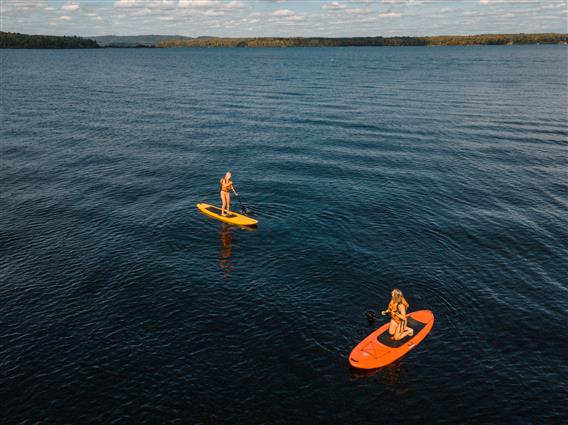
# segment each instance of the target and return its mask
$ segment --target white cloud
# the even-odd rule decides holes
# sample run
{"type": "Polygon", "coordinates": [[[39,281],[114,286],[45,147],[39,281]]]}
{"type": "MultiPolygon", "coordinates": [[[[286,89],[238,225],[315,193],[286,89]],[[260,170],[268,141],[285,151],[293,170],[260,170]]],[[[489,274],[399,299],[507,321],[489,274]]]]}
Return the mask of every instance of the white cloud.
{"type": "Polygon", "coordinates": [[[154,12],[150,9],[146,7],[145,8],[137,10],[130,14],[132,16],[147,16],[153,14],[154,12]]]}
{"type": "Polygon", "coordinates": [[[516,4],[537,3],[540,1],[538,0],[479,0],[479,4],[482,5],[487,5],[494,4],[492,5],[499,4],[516,4]]]}
{"type": "Polygon", "coordinates": [[[555,9],[566,8],[568,7],[568,3],[566,3],[563,1],[559,3],[554,3],[548,4],[541,6],[541,9],[555,9]]]}
{"type": "Polygon", "coordinates": [[[79,4],[71,3],[69,3],[62,6],[61,9],[67,11],[75,11],[79,9],[79,4]]]}
{"type": "Polygon", "coordinates": [[[397,18],[401,16],[401,13],[395,12],[388,12],[384,13],[380,13],[378,16],[382,18],[397,18]]]}
{"type": "Polygon", "coordinates": [[[176,7],[176,1],[174,0],[119,0],[114,1],[114,6],[120,8],[130,8],[159,9],[172,9],[176,7]]]}
{"type": "Polygon", "coordinates": [[[153,0],[148,3],[147,7],[150,8],[169,8],[174,7],[176,2],[173,0],[153,0]]]}
{"type": "Polygon", "coordinates": [[[221,16],[225,14],[225,12],[221,10],[219,10],[209,9],[202,13],[207,16],[221,16]]]}
{"type": "Polygon", "coordinates": [[[280,9],[273,12],[274,17],[275,16],[291,16],[295,14],[296,13],[291,10],[287,9],[280,9]]]}
{"type": "Polygon", "coordinates": [[[179,8],[210,8],[216,6],[218,6],[219,2],[215,0],[180,0],[178,4],[179,8]]]}
{"type": "Polygon", "coordinates": [[[141,1],[139,0],[116,0],[114,4],[115,7],[135,7],[141,5],[141,1]]]}
{"type": "Polygon", "coordinates": [[[336,1],[333,1],[330,3],[322,5],[323,10],[324,9],[333,10],[341,10],[346,8],[346,6],[336,1]]]}
{"type": "MultiPolygon", "coordinates": [[[[430,4],[434,3],[441,2],[440,0],[380,0],[380,3],[388,5],[397,6],[415,6],[422,5],[425,3],[430,3],[430,4]]],[[[461,0],[454,0],[455,1],[457,2],[461,0]]]]}
{"type": "Polygon", "coordinates": [[[230,1],[225,7],[228,9],[241,9],[246,7],[244,3],[242,1],[232,0],[234,1],[230,1]]]}
{"type": "Polygon", "coordinates": [[[72,17],[70,16],[62,15],[64,16],[60,16],[59,15],[58,20],[65,21],[71,21],[72,19],[72,17]]]}
{"type": "Polygon", "coordinates": [[[408,3],[406,4],[416,3],[415,1],[411,0],[380,0],[381,3],[390,4],[401,4],[408,3]]]}
{"type": "Polygon", "coordinates": [[[345,12],[349,14],[364,14],[369,12],[369,10],[368,9],[356,8],[347,8],[349,9],[345,9],[345,12]]]}

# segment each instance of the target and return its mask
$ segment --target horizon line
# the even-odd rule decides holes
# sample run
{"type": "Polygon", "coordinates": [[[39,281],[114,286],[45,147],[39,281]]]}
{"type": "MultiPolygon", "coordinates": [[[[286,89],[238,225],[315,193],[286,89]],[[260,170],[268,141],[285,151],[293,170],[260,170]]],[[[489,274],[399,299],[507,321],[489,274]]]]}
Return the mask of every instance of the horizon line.
{"type": "Polygon", "coordinates": [[[118,37],[133,37],[156,36],[164,36],[194,38],[207,37],[212,38],[235,39],[274,38],[309,38],[332,39],[367,38],[396,38],[405,37],[410,38],[433,37],[464,37],[490,35],[513,35],[528,34],[532,35],[549,34],[568,35],[568,32],[491,32],[464,34],[451,34],[451,33],[431,35],[395,35],[391,36],[377,35],[347,36],[311,36],[307,35],[289,36],[278,35],[262,36],[236,36],[198,35],[193,36],[180,34],[162,34],[158,33],[121,35],[108,33],[104,34],[83,36],[74,34],[64,35],[60,35],[41,33],[27,33],[12,31],[0,31],[6,33],[11,33],[27,35],[65,37],[73,37],[88,38],[109,36],[118,37]]]}

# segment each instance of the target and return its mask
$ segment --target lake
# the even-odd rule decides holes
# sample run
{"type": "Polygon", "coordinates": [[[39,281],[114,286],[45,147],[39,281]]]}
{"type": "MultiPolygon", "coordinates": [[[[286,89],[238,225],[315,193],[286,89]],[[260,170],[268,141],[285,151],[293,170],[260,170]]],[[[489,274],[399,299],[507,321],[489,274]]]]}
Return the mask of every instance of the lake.
{"type": "Polygon", "coordinates": [[[568,58],[566,46],[496,46],[492,47],[384,48],[0,50],[2,124],[0,134],[2,201],[0,216],[0,414],[9,423],[367,424],[372,423],[561,423],[567,421],[568,375],[566,328],[568,305],[568,174],[568,58]],[[385,309],[395,286],[404,292],[412,310],[431,309],[437,321],[424,342],[391,366],[366,374],[349,368],[350,349],[374,329],[365,319],[364,311],[385,309]],[[229,226],[198,213],[198,202],[219,203],[218,180],[230,169],[242,200],[260,224],[254,231],[229,226]]]}

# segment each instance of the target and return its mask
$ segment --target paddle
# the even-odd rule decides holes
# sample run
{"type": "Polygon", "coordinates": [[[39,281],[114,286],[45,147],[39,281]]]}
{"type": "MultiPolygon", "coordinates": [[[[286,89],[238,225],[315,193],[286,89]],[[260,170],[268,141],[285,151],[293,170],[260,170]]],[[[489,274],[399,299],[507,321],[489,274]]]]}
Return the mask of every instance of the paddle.
{"type": "MultiPolygon", "coordinates": [[[[378,317],[378,314],[373,311],[370,310],[366,312],[365,315],[367,319],[370,323],[374,323],[378,317]]],[[[380,314],[382,316],[386,315],[389,312],[385,311],[381,311],[380,314]]]]}
{"type": "Polygon", "coordinates": [[[366,312],[365,315],[370,324],[374,323],[377,318],[377,314],[373,311],[370,311],[370,310],[366,312]]]}
{"type": "Polygon", "coordinates": [[[248,216],[249,212],[249,211],[246,206],[243,205],[241,201],[241,198],[236,193],[236,188],[234,188],[235,192],[235,195],[239,203],[241,210],[242,215],[247,216],[248,216]]]}

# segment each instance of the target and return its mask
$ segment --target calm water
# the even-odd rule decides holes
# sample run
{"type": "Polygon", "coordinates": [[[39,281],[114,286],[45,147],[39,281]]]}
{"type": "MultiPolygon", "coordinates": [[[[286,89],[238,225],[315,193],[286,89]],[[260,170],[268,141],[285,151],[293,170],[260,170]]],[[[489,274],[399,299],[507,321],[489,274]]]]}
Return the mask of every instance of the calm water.
{"type": "Polygon", "coordinates": [[[565,46],[501,47],[176,50],[0,51],[1,71],[0,351],[0,416],[7,423],[113,423],[296,424],[445,423],[564,423],[568,398],[567,283],[568,197],[567,51],[565,46]],[[349,370],[347,355],[372,329],[363,317],[366,309],[384,309],[392,287],[402,288],[413,309],[432,309],[437,319],[433,330],[422,344],[396,364],[368,375],[349,370]],[[238,189],[260,223],[256,232],[230,227],[197,213],[196,202],[218,203],[218,179],[231,168],[238,189]]]}

